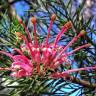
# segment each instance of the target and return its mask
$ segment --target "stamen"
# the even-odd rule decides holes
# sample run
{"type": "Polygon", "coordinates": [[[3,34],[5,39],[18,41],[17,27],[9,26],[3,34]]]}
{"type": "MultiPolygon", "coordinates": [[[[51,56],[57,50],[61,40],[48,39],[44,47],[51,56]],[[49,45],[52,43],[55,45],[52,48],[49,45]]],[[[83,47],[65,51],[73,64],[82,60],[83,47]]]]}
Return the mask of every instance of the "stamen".
{"type": "Polygon", "coordinates": [[[31,48],[30,43],[29,45],[28,41],[25,36],[21,37],[23,38],[30,51],[30,54],[33,60],[34,55],[31,48]]]}
{"type": "Polygon", "coordinates": [[[81,71],[85,70],[89,70],[94,69],[95,71],[96,67],[96,66],[92,67],[86,67],[84,68],[72,69],[61,73],[68,73],[81,71]]]}
{"type": "Polygon", "coordinates": [[[70,28],[72,27],[72,25],[71,21],[70,21],[66,23],[62,28],[60,32],[58,32],[58,36],[57,34],[55,41],[54,42],[54,48],[55,48],[57,43],[60,39],[60,38],[62,35],[63,34],[70,28]]]}
{"type": "Polygon", "coordinates": [[[36,19],[37,18],[33,17],[31,19],[31,23],[32,21],[34,28],[34,32],[33,30],[34,34],[34,43],[37,48],[38,46],[38,41],[36,31],[36,19]]]}
{"type": "Polygon", "coordinates": [[[24,27],[26,34],[27,34],[30,41],[31,43],[32,41],[29,30],[28,30],[26,26],[23,22],[19,16],[17,16],[17,18],[20,24],[24,27]]]}
{"type": "Polygon", "coordinates": [[[84,35],[86,34],[84,33],[86,33],[83,29],[79,34],[72,39],[67,45],[60,53],[59,56],[62,55],[63,52],[73,43],[80,37],[84,35]]]}
{"type": "Polygon", "coordinates": [[[16,48],[14,48],[13,51],[16,51],[20,54],[24,56],[25,56],[22,51],[16,48]]]}
{"type": "Polygon", "coordinates": [[[46,40],[46,45],[48,45],[48,40],[50,36],[50,32],[53,24],[53,21],[56,19],[56,15],[54,14],[52,14],[50,24],[48,30],[48,34],[46,40]]]}
{"type": "Polygon", "coordinates": [[[75,49],[70,52],[66,53],[65,56],[71,55],[73,53],[85,47],[90,47],[92,45],[90,44],[87,44],[83,45],[75,49]]]}
{"type": "Polygon", "coordinates": [[[88,67],[75,69],[70,70],[66,71],[65,71],[61,73],[57,72],[59,73],[53,73],[51,76],[51,77],[56,78],[62,78],[67,77],[69,73],[81,71],[88,70],[93,70],[91,69],[95,70],[96,68],[96,66],[92,67],[88,67]]]}

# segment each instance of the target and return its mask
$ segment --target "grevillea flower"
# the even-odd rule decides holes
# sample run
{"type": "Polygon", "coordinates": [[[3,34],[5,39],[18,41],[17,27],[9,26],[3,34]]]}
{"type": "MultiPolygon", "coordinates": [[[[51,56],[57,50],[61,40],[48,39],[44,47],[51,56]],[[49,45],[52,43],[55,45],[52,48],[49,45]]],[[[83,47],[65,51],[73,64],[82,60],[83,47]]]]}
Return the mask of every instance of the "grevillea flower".
{"type": "Polygon", "coordinates": [[[73,26],[72,25],[71,21],[68,22],[62,26],[60,33],[59,31],[53,43],[49,43],[48,40],[50,37],[50,31],[52,27],[53,23],[56,18],[56,16],[54,13],[51,17],[50,25],[49,26],[48,30],[48,34],[42,43],[39,43],[38,40],[36,32],[36,18],[34,17],[31,18],[31,21],[33,25],[33,32],[34,40],[32,40],[30,33],[23,22],[19,17],[18,19],[19,23],[23,26],[27,35],[27,37],[22,34],[23,33],[17,32],[16,35],[19,40],[24,40],[23,44],[20,45],[20,49],[16,49],[16,48],[13,50],[18,52],[18,55],[13,55],[12,53],[8,53],[3,51],[0,51],[1,54],[4,54],[8,56],[12,59],[12,65],[8,68],[0,68],[0,70],[10,70],[12,71],[11,76],[16,77],[22,77],[29,76],[31,77],[35,75],[39,75],[39,77],[42,73],[42,76],[48,75],[49,77],[54,78],[59,78],[68,76],[71,72],[74,72],[83,70],[96,69],[96,67],[89,67],[76,69],[72,69],[61,72],[57,72],[54,70],[58,69],[59,66],[63,64],[63,66],[71,66],[70,61],[68,58],[68,56],[77,51],[83,48],[91,46],[89,45],[91,44],[86,44],[78,47],[70,52],[66,52],[67,48],[73,44],[79,38],[83,36],[86,32],[83,30],[69,42],[66,46],[62,46],[58,45],[58,41],[59,41],[61,36],[69,29],[73,26]],[[27,55],[24,54],[27,52],[27,55]],[[49,71],[50,69],[50,73],[49,71]]]}

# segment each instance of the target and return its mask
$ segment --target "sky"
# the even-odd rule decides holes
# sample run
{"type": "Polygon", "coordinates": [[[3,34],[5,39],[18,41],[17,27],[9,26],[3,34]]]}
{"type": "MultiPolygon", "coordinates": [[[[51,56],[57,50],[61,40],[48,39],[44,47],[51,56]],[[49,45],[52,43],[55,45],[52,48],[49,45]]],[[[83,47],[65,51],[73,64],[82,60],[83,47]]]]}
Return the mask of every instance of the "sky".
{"type": "Polygon", "coordinates": [[[17,14],[20,16],[24,16],[26,13],[26,12],[29,8],[28,4],[23,1],[19,1],[21,2],[18,2],[13,5],[16,9],[17,14]]]}

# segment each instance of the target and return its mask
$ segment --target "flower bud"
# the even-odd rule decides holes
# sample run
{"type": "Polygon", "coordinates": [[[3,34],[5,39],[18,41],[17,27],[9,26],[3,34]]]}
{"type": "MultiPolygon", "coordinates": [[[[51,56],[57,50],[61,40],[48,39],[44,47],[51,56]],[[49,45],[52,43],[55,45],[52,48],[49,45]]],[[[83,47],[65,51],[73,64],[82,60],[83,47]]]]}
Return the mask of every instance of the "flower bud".
{"type": "Polygon", "coordinates": [[[52,14],[51,19],[53,22],[56,18],[56,14],[52,14]]]}
{"type": "Polygon", "coordinates": [[[89,47],[93,45],[90,43],[87,44],[88,46],[89,47]]]}
{"type": "Polygon", "coordinates": [[[68,22],[63,26],[66,27],[68,30],[71,26],[72,28],[72,22],[70,21],[68,22]]]}
{"type": "Polygon", "coordinates": [[[86,31],[82,30],[81,32],[80,30],[80,35],[82,36],[86,34],[86,31]]]}
{"type": "Polygon", "coordinates": [[[36,22],[36,18],[35,17],[31,17],[31,21],[34,25],[36,22]]]}

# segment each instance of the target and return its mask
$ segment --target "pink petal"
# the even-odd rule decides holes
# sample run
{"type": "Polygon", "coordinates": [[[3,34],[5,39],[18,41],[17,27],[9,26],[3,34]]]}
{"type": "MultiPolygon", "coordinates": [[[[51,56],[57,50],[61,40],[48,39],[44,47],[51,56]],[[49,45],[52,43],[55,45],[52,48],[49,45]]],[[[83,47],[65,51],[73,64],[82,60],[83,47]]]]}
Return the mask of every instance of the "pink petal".
{"type": "Polygon", "coordinates": [[[20,78],[26,76],[26,71],[22,70],[17,71],[19,72],[13,72],[9,75],[13,77],[20,78]]]}
{"type": "Polygon", "coordinates": [[[12,67],[14,70],[14,66],[19,65],[21,69],[22,68],[25,70],[27,71],[25,72],[32,73],[33,67],[28,66],[28,64],[23,63],[25,62],[20,63],[22,62],[14,62],[12,63],[12,67]]]}
{"type": "Polygon", "coordinates": [[[31,66],[32,66],[32,65],[27,57],[26,57],[22,55],[15,55],[13,59],[15,60],[13,61],[16,61],[17,63],[17,61],[26,63],[27,64],[31,66]]]}

